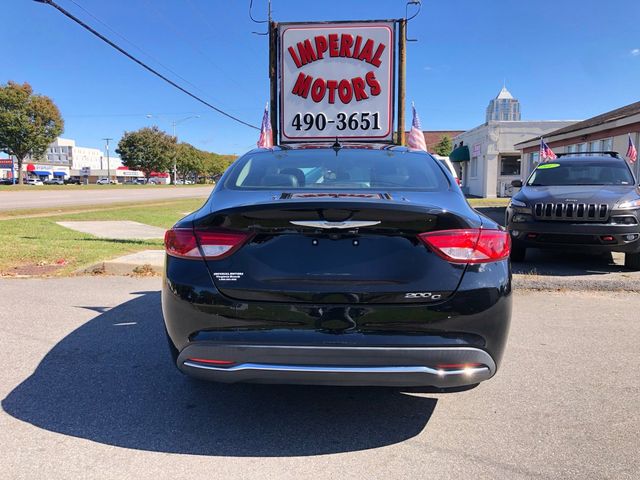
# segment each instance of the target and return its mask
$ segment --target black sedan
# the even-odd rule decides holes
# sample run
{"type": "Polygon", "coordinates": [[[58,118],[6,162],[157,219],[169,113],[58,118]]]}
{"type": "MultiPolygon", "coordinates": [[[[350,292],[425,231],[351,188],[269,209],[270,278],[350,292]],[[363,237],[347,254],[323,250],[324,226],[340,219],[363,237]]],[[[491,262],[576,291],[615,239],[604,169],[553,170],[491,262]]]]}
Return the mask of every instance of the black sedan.
{"type": "Polygon", "coordinates": [[[445,389],[466,387],[491,378],[497,370],[504,350],[511,316],[510,238],[503,229],[470,207],[449,171],[428,154],[390,146],[311,146],[291,148],[258,149],[245,154],[228,169],[203,207],[181,220],[165,234],[166,262],[162,302],[168,341],[177,367],[187,375],[223,382],[299,383],[337,385],[427,386],[445,389]]]}

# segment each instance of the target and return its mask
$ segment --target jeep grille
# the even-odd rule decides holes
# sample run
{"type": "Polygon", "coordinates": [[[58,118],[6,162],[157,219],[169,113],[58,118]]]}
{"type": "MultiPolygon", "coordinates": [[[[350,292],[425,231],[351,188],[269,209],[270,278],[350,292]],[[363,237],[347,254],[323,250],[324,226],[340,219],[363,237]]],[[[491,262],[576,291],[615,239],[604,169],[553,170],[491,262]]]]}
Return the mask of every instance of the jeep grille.
{"type": "Polygon", "coordinates": [[[536,219],[547,220],[573,221],[584,222],[606,222],[609,214],[609,207],[605,204],[547,203],[538,203],[534,205],[534,215],[536,219]]]}

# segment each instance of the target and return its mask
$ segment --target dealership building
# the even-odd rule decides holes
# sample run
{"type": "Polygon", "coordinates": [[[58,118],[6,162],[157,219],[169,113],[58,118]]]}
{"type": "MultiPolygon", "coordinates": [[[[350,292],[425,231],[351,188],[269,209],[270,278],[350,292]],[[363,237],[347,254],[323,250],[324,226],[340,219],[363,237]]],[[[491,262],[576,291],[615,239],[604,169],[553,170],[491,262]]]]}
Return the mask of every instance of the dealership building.
{"type": "MultiPolygon", "coordinates": [[[[544,136],[545,141],[555,153],[571,153],[593,151],[616,151],[623,157],[627,151],[629,134],[637,147],[640,142],[640,102],[636,102],[553,131],[544,136]]],[[[539,137],[533,137],[515,144],[524,160],[521,176],[524,180],[539,162],[539,137]]],[[[637,179],[640,173],[640,161],[631,165],[637,179]]]]}
{"type": "Polygon", "coordinates": [[[457,135],[454,139],[454,149],[449,156],[454,165],[461,180],[462,190],[468,195],[489,198],[511,196],[512,192],[511,180],[521,179],[522,171],[521,152],[515,145],[533,137],[539,137],[572,124],[576,120],[524,121],[520,120],[520,104],[504,86],[497,97],[491,100],[486,112],[486,123],[457,135]]]}

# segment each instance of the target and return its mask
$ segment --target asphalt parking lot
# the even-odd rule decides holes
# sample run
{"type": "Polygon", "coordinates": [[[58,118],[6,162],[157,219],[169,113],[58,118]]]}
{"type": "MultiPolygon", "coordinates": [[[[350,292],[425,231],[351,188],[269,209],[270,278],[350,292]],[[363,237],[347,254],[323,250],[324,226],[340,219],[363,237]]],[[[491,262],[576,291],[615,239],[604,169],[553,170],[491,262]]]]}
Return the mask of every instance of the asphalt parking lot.
{"type": "Polygon", "coordinates": [[[171,365],[162,331],[158,278],[80,277],[59,279],[0,280],[4,302],[0,314],[2,356],[0,378],[2,409],[0,416],[0,478],[211,478],[592,478],[639,479],[638,443],[640,390],[637,372],[640,296],[635,293],[516,291],[509,343],[503,365],[496,377],[472,390],[454,394],[436,394],[388,389],[207,384],[184,377],[171,365]]]}

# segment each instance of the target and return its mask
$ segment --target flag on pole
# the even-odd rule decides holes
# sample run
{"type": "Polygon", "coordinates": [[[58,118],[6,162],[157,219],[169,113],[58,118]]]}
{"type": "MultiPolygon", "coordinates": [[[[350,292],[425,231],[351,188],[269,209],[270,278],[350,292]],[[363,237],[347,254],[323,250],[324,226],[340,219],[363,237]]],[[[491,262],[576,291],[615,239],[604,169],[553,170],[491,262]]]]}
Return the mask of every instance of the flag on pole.
{"type": "Polygon", "coordinates": [[[558,159],[556,155],[553,151],[544,141],[542,137],[541,136],[540,143],[540,149],[539,154],[540,160],[541,162],[545,162],[548,160],[553,160],[558,159]]]}
{"type": "Polygon", "coordinates": [[[413,102],[412,103],[412,111],[413,115],[412,122],[412,127],[409,133],[407,141],[408,147],[412,149],[427,151],[425,139],[420,122],[420,121],[413,102]]]}
{"type": "Polygon", "coordinates": [[[273,148],[273,133],[272,131],[269,113],[269,105],[267,102],[264,113],[261,126],[260,135],[257,145],[260,148],[273,148]]]}
{"type": "Polygon", "coordinates": [[[630,163],[635,163],[637,159],[638,153],[636,148],[634,144],[630,132],[628,135],[628,148],[626,154],[626,156],[630,163]]]}

